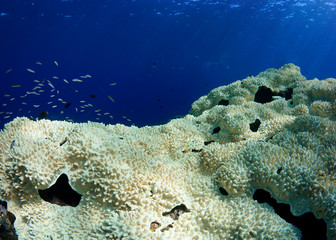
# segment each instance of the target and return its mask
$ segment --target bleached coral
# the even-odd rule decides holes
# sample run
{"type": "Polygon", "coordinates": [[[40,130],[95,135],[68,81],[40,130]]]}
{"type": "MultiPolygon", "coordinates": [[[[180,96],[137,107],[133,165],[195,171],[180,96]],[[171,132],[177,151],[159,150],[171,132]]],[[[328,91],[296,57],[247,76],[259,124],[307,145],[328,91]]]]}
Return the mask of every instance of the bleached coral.
{"type": "Polygon", "coordinates": [[[301,214],[310,211],[327,222],[329,239],[336,239],[336,192],[336,129],[334,112],[336,89],[334,79],[306,81],[297,67],[289,63],[279,70],[271,69],[260,74],[211,91],[208,96],[203,96],[192,105],[191,114],[163,125],[139,128],[120,125],[106,125],[90,122],[81,124],[48,120],[32,121],[26,118],[17,118],[6,125],[4,130],[0,132],[0,155],[2,167],[0,171],[0,197],[7,201],[11,210],[18,217],[15,226],[21,239],[219,239],[299,239],[301,234],[298,229],[278,216],[270,206],[258,203],[251,197],[256,188],[267,189],[279,201],[289,203],[294,214],[301,214]],[[73,189],[83,196],[77,207],[63,206],[43,201],[37,190],[51,187],[62,173],[66,174],[73,189]],[[255,101],[255,96],[262,86],[275,92],[272,100],[263,104],[255,101]],[[220,189],[225,189],[227,196],[223,196],[220,189]]]}

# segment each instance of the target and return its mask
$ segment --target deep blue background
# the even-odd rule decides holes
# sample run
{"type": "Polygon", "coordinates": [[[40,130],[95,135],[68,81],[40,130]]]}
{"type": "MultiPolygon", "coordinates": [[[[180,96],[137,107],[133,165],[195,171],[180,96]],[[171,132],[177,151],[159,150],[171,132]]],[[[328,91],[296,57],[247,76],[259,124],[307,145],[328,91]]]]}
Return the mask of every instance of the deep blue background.
{"type": "Polygon", "coordinates": [[[40,112],[49,110],[48,119],[64,119],[68,117],[76,121],[84,122],[89,120],[110,123],[134,124],[138,126],[160,124],[180,115],[188,114],[191,103],[214,88],[256,74],[269,68],[278,68],[290,62],[300,66],[303,75],[309,79],[318,78],[336,77],[336,1],[224,1],[112,0],[39,0],[35,1],[15,0],[0,0],[0,113],[0,126],[17,116],[37,117],[40,112]],[[45,81],[45,92],[39,96],[29,95],[24,98],[19,97],[36,86],[34,79],[45,81]],[[51,98],[50,88],[47,84],[46,79],[50,80],[60,92],[53,101],[58,107],[53,109],[47,103],[51,98]],[[95,106],[82,113],[76,112],[75,107],[80,108],[82,99],[95,106]],[[81,84],[70,80],[87,74],[93,75],[91,79],[85,79],[81,84]],[[96,109],[102,109],[101,113],[109,112],[114,116],[113,120],[106,116],[97,116],[96,109]],[[56,98],[60,98],[73,104],[67,109],[56,98]],[[12,83],[21,84],[21,88],[11,88],[12,83]],[[27,68],[35,69],[35,74],[28,72],[27,68]],[[109,94],[116,100],[114,104],[109,98],[109,94]],[[89,94],[95,94],[98,98],[90,98],[89,94]],[[69,85],[64,82],[63,78],[71,81],[69,85]],[[43,65],[36,65],[35,61],[40,61],[43,65]],[[37,108],[33,107],[34,103],[42,106],[37,108]],[[21,105],[22,100],[29,105],[21,105]],[[58,67],[54,64],[55,60],[59,63],[58,67]],[[54,75],[61,79],[52,79],[54,75]],[[8,93],[12,97],[3,97],[8,93]],[[117,82],[115,86],[108,85],[117,82]],[[10,73],[5,72],[12,68],[10,73]]]}

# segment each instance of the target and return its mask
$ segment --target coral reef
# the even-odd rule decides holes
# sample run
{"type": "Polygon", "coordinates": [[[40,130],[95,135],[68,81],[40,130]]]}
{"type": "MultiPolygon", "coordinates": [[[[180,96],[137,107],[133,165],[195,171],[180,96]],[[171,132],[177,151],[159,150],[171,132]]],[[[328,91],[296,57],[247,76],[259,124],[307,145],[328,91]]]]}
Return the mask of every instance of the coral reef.
{"type": "Polygon", "coordinates": [[[7,210],[7,202],[0,200],[0,239],[3,240],[16,240],[19,238],[18,237],[15,231],[14,225],[15,219],[15,215],[7,210]]]}
{"type": "Polygon", "coordinates": [[[17,118],[6,125],[4,130],[0,132],[0,159],[2,167],[0,171],[0,197],[6,201],[17,218],[15,225],[20,239],[196,239],[301,239],[301,230],[282,219],[267,203],[261,204],[252,198],[255,189],[266,189],[278,202],[289,203],[294,216],[310,212],[327,223],[327,239],[336,239],[336,79],[307,81],[300,73],[300,68],[290,63],[277,70],[270,69],[258,75],[217,88],[193,103],[190,113],[183,118],[175,119],[164,125],[140,128],[121,125],[106,125],[98,123],[74,123],[44,120],[32,121],[26,118],[17,118]],[[63,199],[65,189],[56,184],[63,181],[76,200],[63,199]],[[63,189],[61,193],[52,194],[55,189],[63,189]],[[48,196],[40,195],[44,190],[48,196]]]}

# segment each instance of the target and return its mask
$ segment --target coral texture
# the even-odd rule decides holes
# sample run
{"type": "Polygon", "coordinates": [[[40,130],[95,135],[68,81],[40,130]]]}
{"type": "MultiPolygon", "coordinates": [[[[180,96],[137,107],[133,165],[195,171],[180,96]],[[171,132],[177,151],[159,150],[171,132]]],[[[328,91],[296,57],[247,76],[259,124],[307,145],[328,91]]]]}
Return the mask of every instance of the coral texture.
{"type": "Polygon", "coordinates": [[[16,217],[15,227],[20,239],[199,239],[300,239],[301,234],[298,229],[278,216],[268,204],[260,204],[252,198],[254,190],[260,188],[268,190],[278,201],[290,204],[292,212],[297,215],[310,211],[318,218],[326,220],[328,239],[336,239],[336,102],[336,79],[307,81],[300,73],[300,69],[292,64],[287,64],[278,70],[270,69],[255,77],[251,77],[215,89],[195,102],[189,114],[183,118],[175,119],[164,125],[140,128],[96,123],[73,123],[47,120],[33,121],[26,118],[17,118],[6,125],[0,136],[0,197],[8,202],[9,207],[16,217]],[[51,187],[65,173],[70,185],[81,197],[79,204],[70,206],[60,200],[60,195],[47,197],[49,201],[42,200],[38,191],[51,187]],[[222,194],[221,189],[225,189],[227,194],[222,194]]]}

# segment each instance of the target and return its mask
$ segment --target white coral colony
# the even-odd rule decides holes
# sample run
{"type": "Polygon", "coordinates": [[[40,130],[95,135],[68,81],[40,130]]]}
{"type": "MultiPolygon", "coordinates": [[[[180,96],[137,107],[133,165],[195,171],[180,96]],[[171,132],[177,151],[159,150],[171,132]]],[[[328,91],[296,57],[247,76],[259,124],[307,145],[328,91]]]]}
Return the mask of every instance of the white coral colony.
{"type": "MultiPolygon", "coordinates": [[[[8,202],[8,209],[16,216],[15,227],[20,239],[192,239],[196,240],[215,239],[299,239],[307,233],[284,219],[273,210],[273,205],[256,200],[260,191],[267,191],[275,202],[290,204],[290,210],[294,217],[310,212],[324,223],[325,229],[316,239],[336,239],[336,143],[336,80],[331,78],[321,81],[316,79],[307,81],[300,73],[300,68],[289,63],[278,70],[270,69],[258,75],[217,88],[194,102],[189,114],[182,118],[172,120],[164,125],[140,128],[121,125],[107,125],[92,122],[78,123],[45,120],[33,121],[26,118],[17,118],[5,125],[4,130],[0,132],[0,180],[0,199],[8,202]],[[38,193],[53,186],[60,176],[82,197],[74,204],[73,199],[65,203],[57,194],[45,199],[38,193]]],[[[314,227],[306,230],[314,235],[317,231],[314,227]]]]}

